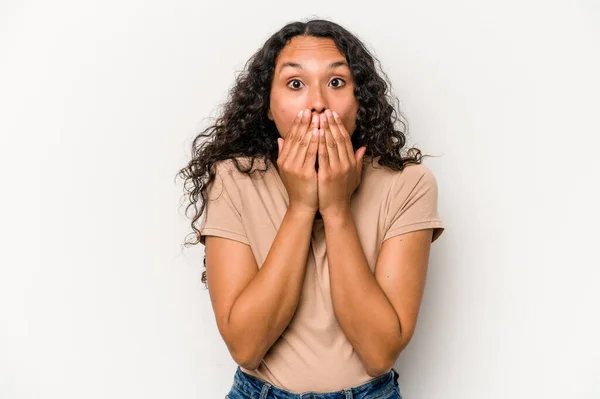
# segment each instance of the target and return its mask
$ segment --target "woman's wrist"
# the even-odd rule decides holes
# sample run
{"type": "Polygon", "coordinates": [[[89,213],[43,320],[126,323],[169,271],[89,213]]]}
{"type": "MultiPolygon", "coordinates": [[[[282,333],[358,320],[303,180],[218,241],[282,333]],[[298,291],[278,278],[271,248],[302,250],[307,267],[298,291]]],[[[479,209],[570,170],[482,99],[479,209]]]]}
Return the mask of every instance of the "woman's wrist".
{"type": "Polygon", "coordinates": [[[319,209],[314,209],[307,207],[306,207],[300,205],[290,204],[286,212],[296,217],[302,218],[306,218],[312,220],[314,219],[318,210],[319,209]]]}

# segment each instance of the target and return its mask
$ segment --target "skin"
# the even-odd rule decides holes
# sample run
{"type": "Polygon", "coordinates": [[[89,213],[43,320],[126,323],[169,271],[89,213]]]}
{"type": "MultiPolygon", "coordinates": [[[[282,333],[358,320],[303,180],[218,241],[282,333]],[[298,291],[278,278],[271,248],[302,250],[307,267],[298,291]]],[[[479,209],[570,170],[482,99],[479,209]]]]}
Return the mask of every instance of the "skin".
{"type": "Polygon", "coordinates": [[[353,151],[349,138],[355,130],[358,105],[353,93],[354,83],[344,58],[331,39],[295,37],[281,52],[277,60],[271,91],[271,101],[268,115],[275,123],[282,137],[277,167],[290,193],[295,193],[264,264],[259,270],[250,247],[240,242],[210,235],[206,240],[207,276],[210,282],[209,290],[219,329],[235,361],[246,368],[255,369],[290,322],[300,299],[314,217],[319,211],[324,221],[332,300],[337,320],[370,376],[377,377],[390,370],[401,351],[406,347],[414,332],[425,284],[432,236],[432,229],[424,229],[389,238],[382,245],[373,274],[364,254],[350,208],[351,195],[360,183],[365,146],[353,151]],[[318,162],[318,171],[309,163],[318,162]],[[304,117],[297,115],[306,108],[304,117]]]}
{"type": "MultiPolygon", "coordinates": [[[[333,120],[333,112],[337,115],[338,122],[343,123],[344,131],[351,135],[356,127],[356,117],[358,110],[358,103],[354,95],[354,82],[346,59],[338,49],[332,39],[298,36],[292,39],[282,50],[277,59],[270,94],[269,119],[273,120],[284,141],[282,146],[284,155],[289,150],[290,144],[285,145],[288,132],[297,130],[294,122],[298,121],[298,112],[309,110],[314,127],[314,118],[318,117],[316,127],[322,129],[319,146],[320,150],[315,166],[317,171],[328,155],[322,146],[328,137],[332,139],[330,130],[324,130],[328,125],[327,119],[333,120]]],[[[323,193],[337,194],[338,190],[332,191],[324,188],[324,181],[329,180],[325,172],[319,182],[323,193]]],[[[326,199],[331,195],[319,195],[319,201],[323,200],[331,208],[336,205],[326,199]]],[[[354,161],[362,163],[362,155],[365,149],[359,149],[354,161]]],[[[315,217],[322,218],[323,210],[320,205],[315,217]]],[[[353,185],[352,193],[359,183],[353,185]]],[[[360,177],[354,176],[354,180],[359,181],[360,177]]],[[[275,165],[279,172],[279,165],[275,165]]],[[[353,173],[360,174],[360,170],[353,173]]],[[[342,163],[341,166],[349,166],[342,163]]]]}
{"type": "Polygon", "coordinates": [[[327,108],[337,112],[340,116],[347,131],[352,135],[356,126],[356,117],[358,110],[358,103],[354,95],[354,82],[345,58],[339,51],[332,39],[297,36],[292,39],[282,50],[278,56],[270,93],[270,108],[268,112],[269,119],[273,120],[281,136],[285,139],[287,134],[290,130],[298,112],[305,109],[309,109],[313,115],[321,115],[327,108]]]}

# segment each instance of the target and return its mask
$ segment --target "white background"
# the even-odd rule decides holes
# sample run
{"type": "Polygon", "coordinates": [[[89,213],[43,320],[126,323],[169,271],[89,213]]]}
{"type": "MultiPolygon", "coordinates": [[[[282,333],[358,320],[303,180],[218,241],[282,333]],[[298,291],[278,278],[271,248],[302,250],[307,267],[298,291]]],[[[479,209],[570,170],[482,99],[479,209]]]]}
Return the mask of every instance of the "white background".
{"type": "Polygon", "coordinates": [[[0,5],[0,141],[1,226],[0,277],[0,398],[35,398],[190,398],[223,398],[229,389],[235,368],[216,327],[207,290],[201,282],[203,247],[182,250],[181,245],[190,228],[180,205],[183,190],[174,175],[186,163],[192,138],[216,115],[237,72],[270,35],[286,23],[314,16],[333,19],[358,35],[381,61],[408,121],[411,143],[438,157],[424,161],[437,175],[440,191],[440,212],[448,230],[433,246],[429,277],[415,337],[397,361],[402,392],[407,399],[600,398],[600,262],[598,257],[600,209],[599,179],[600,7],[596,1],[423,1],[367,2],[327,1],[275,2],[121,1],[3,1],[0,5]]]}

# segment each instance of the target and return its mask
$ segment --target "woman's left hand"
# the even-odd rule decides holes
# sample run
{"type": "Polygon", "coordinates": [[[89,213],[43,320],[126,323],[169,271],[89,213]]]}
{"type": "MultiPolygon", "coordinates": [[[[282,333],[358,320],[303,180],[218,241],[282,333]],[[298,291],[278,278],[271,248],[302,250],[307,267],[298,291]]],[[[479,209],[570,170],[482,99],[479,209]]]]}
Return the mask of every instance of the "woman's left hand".
{"type": "Polygon", "coordinates": [[[320,132],[318,151],[318,189],[319,211],[323,218],[337,215],[350,209],[350,199],[353,193],[360,183],[364,156],[366,150],[366,146],[360,147],[355,153],[353,149],[350,136],[346,130],[340,116],[328,109],[321,115],[320,124],[320,132]]]}

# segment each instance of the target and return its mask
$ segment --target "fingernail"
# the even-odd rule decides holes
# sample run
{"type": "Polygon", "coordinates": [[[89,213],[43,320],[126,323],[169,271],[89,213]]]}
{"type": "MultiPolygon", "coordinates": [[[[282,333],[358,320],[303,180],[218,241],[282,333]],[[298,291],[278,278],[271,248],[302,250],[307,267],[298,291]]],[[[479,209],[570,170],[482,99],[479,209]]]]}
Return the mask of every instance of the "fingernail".
{"type": "Polygon", "coordinates": [[[312,123],[315,124],[317,123],[318,119],[317,115],[313,115],[312,119],[312,123]]]}
{"type": "Polygon", "coordinates": [[[298,112],[297,116],[300,117],[302,116],[304,111],[302,110],[298,112]]]}
{"type": "Polygon", "coordinates": [[[329,109],[325,111],[327,112],[326,113],[328,117],[331,117],[332,115],[331,111],[329,109]]]}
{"type": "Polygon", "coordinates": [[[310,116],[310,110],[306,109],[304,111],[304,116],[306,117],[310,116]]]}

